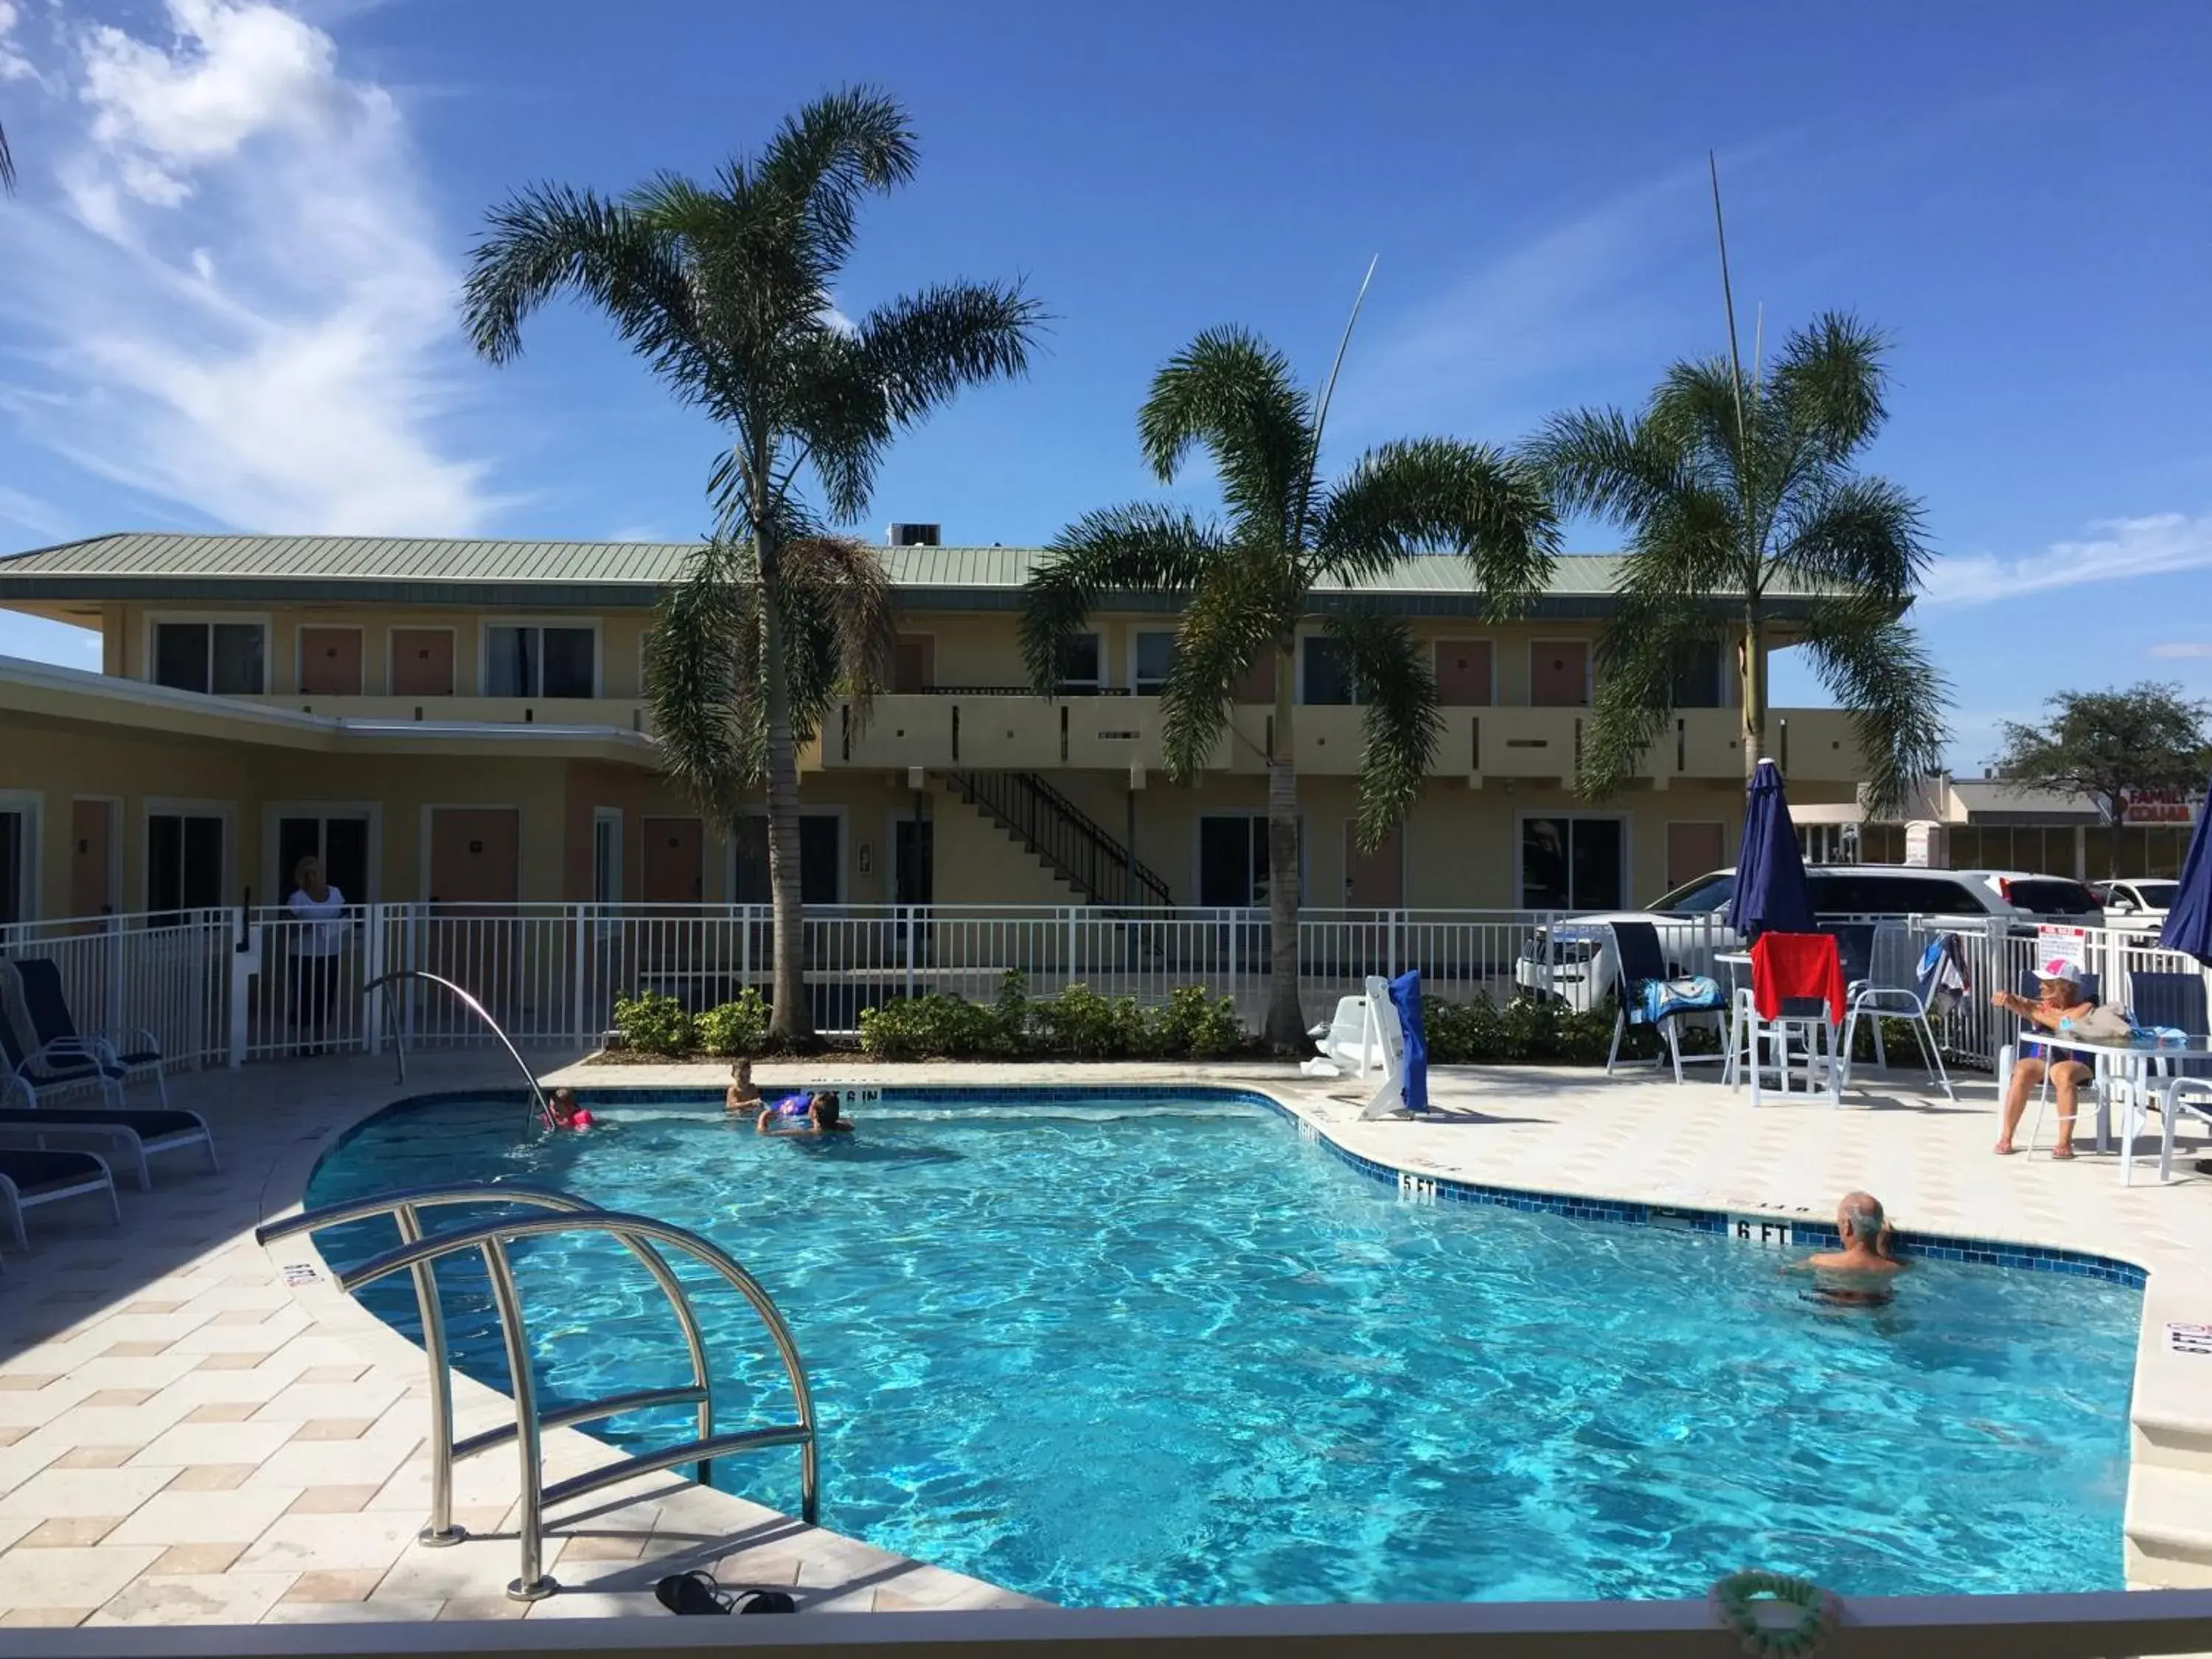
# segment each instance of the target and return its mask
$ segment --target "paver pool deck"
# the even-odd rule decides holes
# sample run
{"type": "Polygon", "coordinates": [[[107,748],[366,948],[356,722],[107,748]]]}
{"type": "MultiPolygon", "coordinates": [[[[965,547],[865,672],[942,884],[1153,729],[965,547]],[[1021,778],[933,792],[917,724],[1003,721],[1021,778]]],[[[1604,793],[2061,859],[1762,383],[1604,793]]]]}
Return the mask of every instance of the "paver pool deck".
{"type": "MultiPolygon", "coordinates": [[[[515,1571],[514,1460],[495,1453],[457,1470],[457,1516],[475,1535],[457,1547],[429,1551],[413,1541],[427,1510],[426,1382],[421,1352],[316,1274],[304,1240],[260,1248],[252,1228],[295,1207],[315,1159],[344,1128],[391,1101],[429,1091],[514,1085],[505,1060],[474,1051],[413,1057],[408,1082],[395,1084],[388,1059],[328,1058],[172,1077],[173,1100],[210,1118],[225,1167],[209,1175],[187,1155],[158,1158],[153,1193],[125,1192],[119,1233],[99,1205],[77,1200],[31,1212],[31,1251],[7,1250],[0,1286],[0,1625],[657,1616],[650,1585],[664,1572],[704,1565],[728,1584],[781,1585],[810,1613],[1030,1605],[1011,1592],[902,1559],[669,1475],[651,1477],[554,1514],[545,1557],[562,1593],[526,1606],[502,1595],[515,1571]]],[[[1760,1109],[1706,1079],[1684,1085],[1541,1068],[1440,1068],[1431,1074],[1438,1121],[1359,1122],[1349,1085],[1302,1079],[1288,1065],[878,1066],[843,1056],[757,1068],[764,1088],[828,1079],[901,1083],[1194,1082],[1263,1089],[1352,1153],[1422,1176],[1737,1212],[1828,1217],[1842,1190],[1871,1187],[1903,1230],[2069,1248],[2135,1262],[2150,1271],[2136,1373],[2127,1569],[2131,1583],[2212,1584],[2212,1359],[2170,1349],[2167,1322],[2212,1322],[2212,1185],[2183,1158],[2164,1187],[2139,1147],[2135,1185],[2122,1188],[2114,1158],[1992,1157],[1994,1097],[1986,1079],[1965,1082],[1955,1106],[1907,1075],[1877,1081],[1844,1109],[1769,1095],[1760,1109]]],[[[721,1066],[586,1065],[556,1073],[583,1086],[720,1085],[721,1066]]],[[[549,1474],[574,1473],[611,1455],[574,1430],[546,1437],[549,1474]]],[[[504,1397],[457,1378],[460,1432],[507,1419],[504,1397]]],[[[823,1474],[833,1512],[837,1469],[823,1474]]]]}

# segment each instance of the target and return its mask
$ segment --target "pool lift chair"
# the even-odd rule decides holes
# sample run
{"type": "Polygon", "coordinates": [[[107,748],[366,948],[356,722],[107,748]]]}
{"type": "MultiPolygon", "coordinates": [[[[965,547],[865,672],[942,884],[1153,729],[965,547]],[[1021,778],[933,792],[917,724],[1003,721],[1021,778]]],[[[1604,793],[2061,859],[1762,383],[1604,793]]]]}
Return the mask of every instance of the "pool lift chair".
{"type": "Polygon", "coordinates": [[[1405,1079],[1405,1037],[1401,1018],[1385,978],[1370,975],[1363,994],[1341,998],[1331,1021],[1310,1030],[1319,1053],[1301,1064],[1301,1075],[1316,1079],[1343,1077],[1348,1066],[1356,1079],[1365,1080],[1372,1069],[1379,1069],[1379,1081],[1362,1106],[1362,1119],[1387,1117],[1402,1109],[1405,1079]]]}

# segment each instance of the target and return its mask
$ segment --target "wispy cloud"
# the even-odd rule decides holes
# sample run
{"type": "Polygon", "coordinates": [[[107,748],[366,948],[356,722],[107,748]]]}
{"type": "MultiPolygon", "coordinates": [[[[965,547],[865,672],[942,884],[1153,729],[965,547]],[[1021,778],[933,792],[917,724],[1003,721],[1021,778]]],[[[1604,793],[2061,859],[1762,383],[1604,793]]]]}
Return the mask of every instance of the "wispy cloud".
{"type": "Polygon", "coordinates": [[[1550,405],[1556,389],[1601,366],[1633,365],[1641,386],[1665,357],[1664,343],[1680,332],[1671,277],[1698,239],[1711,237],[1711,204],[1699,203],[1706,176],[1703,165],[1680,169],[1544,228],[1496,253],[1452,287],[1383,326],[1364,347],[1356,345],[1337,406],[1347,427],[1386,415],[1395,427],[1442,420],[1498,438],[1510,437],[1550,405]]]}
{"type": "Polygon", "coordinates": [[[453,311],[457,282],[428,210],[403,112],[386,89],[344,74],[331,36],[268,0],[166,0],[167,31],[158,40],[58,15],[38,46],[40,84],[64,91],[43,133],[59,199],[21,201],[10,212],[15,258],[0,299],[25,344],[1,394],[27,439],[185,514],[262,529],[469,532],[492,511],[481,465],[453,454],[447,434],[460,354],[453,311]]]}
{"type": "Polygon", "coordinates": [[[2167,659],[2187,659],[2212,658],[2212,641],[2171,641],[2153,644],[2148,653],[2152,658],[2167,659]]]}
{"type": "MultiPolygon", "coordinates": [[[[2054,542],[2039,553],[2009,559],[1986,553],[1941,557],[1934,563],[1925,591],[1925,603],[1936,605],[1983,604],[2054,590],[2212,567],[2212,514],[2193,518],[2178,512],[2095,522],[2089,525],[2090,539],[2054,542]]],[[[2172,655],[2197,654],[2178,649],[2172,655]]]]}

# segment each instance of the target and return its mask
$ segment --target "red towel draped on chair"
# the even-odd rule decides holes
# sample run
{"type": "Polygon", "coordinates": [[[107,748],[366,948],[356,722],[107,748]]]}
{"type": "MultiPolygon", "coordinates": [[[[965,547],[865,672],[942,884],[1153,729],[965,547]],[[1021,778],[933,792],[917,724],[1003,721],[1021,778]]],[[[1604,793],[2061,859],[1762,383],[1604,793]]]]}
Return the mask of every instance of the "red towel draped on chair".
{"type": "Polygon", "coordinates": [[[1784,1001],[1799,999],[1824,1002],[1831,1023],[1840,1022],[1845,1014],[1845,992],[1837,939],[1831,934],[1762,933],[1751,948],[1754,1004],[1760,1019],[1771,1020],[1779,1017],[1784,1001]]]}

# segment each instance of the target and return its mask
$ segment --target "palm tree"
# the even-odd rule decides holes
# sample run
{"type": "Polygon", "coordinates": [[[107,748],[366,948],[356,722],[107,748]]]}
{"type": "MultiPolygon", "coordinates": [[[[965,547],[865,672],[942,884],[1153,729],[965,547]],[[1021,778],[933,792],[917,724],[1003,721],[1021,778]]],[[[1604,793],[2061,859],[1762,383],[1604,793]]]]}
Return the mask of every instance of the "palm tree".
{"type": "Polygon", "coordinates": [[[1403,622],[1376,606],[1320,609],[1313,599],[1317,585],[1358,584],[1417,554],[1439,550],[1464,555],[1493,615],[1511,614],[1547,581],[1557,545],[1553,512],[1530,471],[1492,449],[1437,438],[1389,443],[1368,452],[1332,487],[1316,477],[1327,405],[1297,386],[1287,359],[1247,331],[1224,327],[1202,333],[1158,373],[1138,419],[1140,449],[1157,477],[1170,483],[1194,446],[1207,453],[1220,482],[1227,514],[1218,524],[1157,505],[1131,504],[1091,513],[1063,531],[1028,584],[1021,628],[1025,664],[1036,690],[1048,696],[1063,676],[1070,642],[1105,594],[1138,592],[1176,596],[1184,609],[1172,663],[1162,690],[1164,764],[1171,780],[1193,779],[1227,722],[1239,680],[1271,658],[1275,679],[1267,799],[1271,978],[1265,1037],[1279,1048],[1297,1046],[1304,1028],[1297,989],[1298,847],[1292,681],[1300,625],[1316,622],[1340,644],[1364,715],[1358,838],[1370,849],[1387,839],[1417,796],[1441,726],[1435,681],[1403,622]]]}
{"type": "Polygon", "coordinates": [[[848,325],[832,307],[832,289],[853,248],[858,206],[914,175],[916,143],[902,107],[882,92],[854,88],[821,98],[786,120],[758,156],[734,158],[708,185],[661,173],[616,200],[572,187],[538,186],[494,210],[465,286],[465,322],[478,353],[499,364],[520,354],[521,319],[563,291],[594,304],[673,392],[725,428],[730,445],[708,480],[720,524],[656,621],[648,693],[672,774],[713,825],[733,834],[746,793],[764,786],[774,930],[773,1031],[787,1040],[808,1037],[799,864],[797,753],[820,719],[823,679],[814,670],[842,657],[864,691],[885,629],[880,606],[838,627],[836,648],[818,659],[793,646],[847,612],[830,595],[840,586],[880,592],[882,576],[867,549],[831,535],[801,490],[811,477],[831,522],[853,523],[866,511],[877,468],[892,438],[967,386],[1025,371],[1043,313],[1018,285],[946,282],[889,301],[848,325]]]}
{"type": "Polygon", "coordinates": [[[1731,649],[1738,667],[1746,776],[1762,756],[1769,697],[1766,657],[1777,641],[1804,646],[1825,685],[1852,717],[1875,807],[1898,805],[1913,780],[1941,763],[1947,687],[1904,617],[1928,563],[1919,503],[1893,483],[1855,471],[1852,462],[1885,422],[1883,339],[1849,315],[1831,313],[1790,337],[1771,372],[1737,373],[1727,361],[1675,363],[1638,416],[1589,408],[1554,416],[1529,452],[1562,509],[1585,511],[1626,528],[1631,540],[1617,609],[1598,642],[1596,696],[1581,757],[1579,785],[1586,794],[1608,796],[1632,777],[1675,708],[1682,676],[1706,649],[1731,649]]]}

